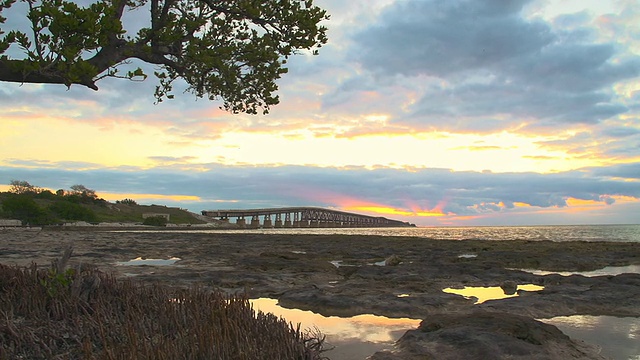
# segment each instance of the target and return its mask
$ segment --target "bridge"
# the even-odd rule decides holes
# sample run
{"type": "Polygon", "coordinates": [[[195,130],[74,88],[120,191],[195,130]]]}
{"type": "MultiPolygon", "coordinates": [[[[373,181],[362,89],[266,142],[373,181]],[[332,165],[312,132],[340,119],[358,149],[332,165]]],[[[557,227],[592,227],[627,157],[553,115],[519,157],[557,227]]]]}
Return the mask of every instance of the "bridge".
{"type": "Polygon", "coordinates": [[[202,215],[230,222],[230,218],[236,218],[235,222],[239,227],[246,228],[303,228],[307,227],[318,228],[334,228],[339,227],[344,228],[367,227],[408,227],[416,225],[405,222],[390,219],[383,217],[376,217],[317,207],[284,207],[282,208],[246,209],[238,210],[202,210],[202,215]],[[250,223],[246,222],[250,217],[250,223]]]}

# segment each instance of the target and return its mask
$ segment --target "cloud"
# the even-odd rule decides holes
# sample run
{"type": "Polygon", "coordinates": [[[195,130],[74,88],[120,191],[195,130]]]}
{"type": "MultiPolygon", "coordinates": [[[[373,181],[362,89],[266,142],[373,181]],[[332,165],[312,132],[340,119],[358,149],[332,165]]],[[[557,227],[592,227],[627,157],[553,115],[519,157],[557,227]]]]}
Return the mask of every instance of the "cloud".
{"type": "MultiPolygon", "coordinates": [[[[609,177],[620,178],[630,180],[640,180],[640,163],[634,163],[630,164],[622,164],[608,167],[598,168],[593,168],[587,169],[596,176],[601,177],[609,177]]],[[[639,186],[636,182],[635,186],[639,186]]],[[[633,181],[631,184],[634,185],[633,181]]]]}
{"type": "MultiPolygon", "coordinates": [[[[80,183],[106,193],[166,196],[168,203],[198,211],[207,208],[315,205],[389,212],[418,223],[441,224],[450,219],[486,224],[500,222],[532,223],[534,219],[572,221],[573,212],[596,208],[611,222],[623,221],[638,211],[638,155],[640,151],[640,91],[636,83],[640,70],[640,12],[635,1],[615,2],[616,10],[606,15],[583,11],[567,14],[536,13],[532,8],[565,12],[540,0],[488,1],[321,0],[317,4],[330,10],[329,42],[317,56],[302,55],[289,58],[289,73],[278,81],[281,103],[267,116],[232,115],[219,110],[220,102],[196,101],[192,95],[182,94],[184,83],[175,84],[176,98],[153,106],[154,76],[143,82],[103,79],[98,93],[79,86],[0,84],[0,100],[5,126],[0,131],[6,155],[0,173],[0,183],[20,178],[55,190],[80,183]],[[332,167],[254,164],[272,161],[330,165],[367,164],[367,168],[355,166],[332,167]],[[462,169],[490,168],[485,172],[424,168],[425,164],[462,169]],[[577,168],[589,164],[607,165],[546,174],[534,171],[577,168]],[[498,173],[499,169],[529,169],[529,173],[498,173]],[[34,159],[39,152],[48,156],[49,161],[34,159]],[[198,196],[198,200],[178,201],[189,195],[198,196]],[[304,154],[303,161],[285,155],[304,154]],[[492,135],[481,138],[468,132],[492,135]],[[426,214],[441,215],[427,221],[426,214]],[[247,165],[225,166],[219,163],[247,165]]],[[[129,12],[127,21],[131,26],[146,21],[147,13],[129,12]]],[[[153,67],[134,60],[131,65],[152,74],[153,67]]],[[[24,26],[17,17],[10,16],[7,25],[24,26]]]]}
{"type": "Polygon", "coordinates": [[[362,50],[357,57],[364,67],[385,73],[400,74],[411,76],[421,75],[446,77],[470,70],[492,68],[500,63],[535,52],[553,40],[549,27],[542,23],[532,22],[523,22],[518,15],[526,1],[450,1],[446,2],[428,1],[399,1],[387,8],[376,24],[355,36],[362,50]]]}
{"type": "MultiPolygon", "coordinates": [[[[353,52],[353,57],[363,68],[379,77],[401,76],[404,83],[423,83],[422,94],[412,107],[395,121],[415,127],[462,131],[484,132],[524,125],[533,128],[541,126],[569,126],[573,124],[594,124],[624,113],[629,109],[622,103],[617,101],[611,88],[615,83],[637,77],[640,73],[640,58],[616,42],[600,43],[594,37],[592,28],[584,28],[584,14],[558,19],[561,29],[538,18],[528,19],[523,16],[521,9],[531,1],[484,1],[459,0],[446,2],[430,1],[399,1],[386,8],[376,23],[353,36],[358,50],[353,52]]],[[[338,88],[336,98],[345,91],[338,88]]]]}
{"type": "Polygon", "coordinates": [[[640,203],[640,186],[625,179],[638,179],[640,168],[637,164],[585,169],[576,171],[553,174],[523,173],[457,172],[446,169],[423,169],[411,171],[383,168],[371,170],[355,167],[346,169],[291,166],[258,167],[252,166],[224,166],[217,164],[201,164],[202,172],[186,172],[170,166],[150,169],[108,169],[84,171],[62,170],[53,167],[36,169],[12,168],[0,168],[0,182],[8,183],[12,179],[26,180],[35,185],[54,189],[66,188],[79,183],[94,189],[99,193],[157,194],[168,197],[195,195],[201,200],[175,204],[197,211],[213,206],[217,208],[240,208],[294,206],[318,206],[338,208],[382,208],[395,209],[393,214],[414,214],[417,219],[420,213],[438,213],[449,216],[469,216],[518,212],[526,205],[533,209],[569,208],[568,200],[575,199],[595,202],[607,206],[616,206],[615,197],[634,199],[640,203]]]}
{"type": "Polygon", "coordinates": [[[616,138],[624,138],[640,134],[640,129],[636,128],[626,127],[610,127],[603,130],[603,133],[608,136],[616,138]]]}

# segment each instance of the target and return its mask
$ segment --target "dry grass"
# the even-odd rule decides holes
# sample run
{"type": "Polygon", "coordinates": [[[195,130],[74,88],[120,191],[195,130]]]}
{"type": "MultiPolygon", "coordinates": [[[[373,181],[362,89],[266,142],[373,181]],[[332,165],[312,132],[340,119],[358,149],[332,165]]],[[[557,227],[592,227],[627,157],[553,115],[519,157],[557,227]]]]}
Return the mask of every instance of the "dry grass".
{"type": "Polygon", "coordinates": [[[34,265],[27,268],[10,267],[0,264],[0,359],[298,359],[303,360],[322,359],[323,337],[317,332],[306,332],[273,314],[254,311],[246,297],[232,297],[198,288],[174,289],[157,285],[145,285],[128,280],[116,280],[113,276],[93,270],[64,270],[70,251],[48,269],[41,269],[34,265]]]}

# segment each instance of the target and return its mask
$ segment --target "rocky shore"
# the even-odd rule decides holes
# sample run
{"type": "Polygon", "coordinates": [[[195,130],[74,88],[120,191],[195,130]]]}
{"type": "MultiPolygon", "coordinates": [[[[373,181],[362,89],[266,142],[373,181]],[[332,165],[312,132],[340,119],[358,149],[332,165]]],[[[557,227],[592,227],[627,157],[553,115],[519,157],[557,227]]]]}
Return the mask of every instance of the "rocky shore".
{"type": "MultiPolygon", "coordinates": [[[[605,315],[640,317],[640,274],[628,274],[587,277],[579,275],[564,276],[556,274],[536,275],[521,269],[556,271],[589,271],[611,266],[640,265],[640,244],[631,243],[467,240],[449,241],[411,237],[235,234],[188,231],[161,232],[149,231],[62,230],[46,228],[38,231],[0,230],[0,263],[10,265],[49,264],[68,244],[73,246],[72,266],[93,266],[121,277],[134,277],[139,280],[186,287],[195,285],[220,289],[231,293],[246,292],[251,298],[264,297],[277,298],[282,306],[314,311],[325,315],[348,316],[367,313],[392,317],[424,318],[422,333],[433,337],[433,326],[429,324],[443,316],[456,315],[457,319],[439,320],[440,329],[478,318],[478,313],[491,313],[491,316],[479,315],[481,327],[491,329],[485,323],[515,323],[508,331],[496,326],[494,333],[511,333],[513,341],[531,340],[532,344],[546,342],[548,351],[537,354],[528,350],[509,354],[510,358],[563,358],[556,355],[572,353],[571,358],[600,358],[596,351],[577,343],[573,345],[553,330],[540,324],[541,337],[518,334],[521,328],[533,329],[536,325],[527,319],[569,315],[605,315]],[[520,291],[518,297],[475,304],[475,299],[443,292],[444,288],[461,288],[465,286],[498,286],[532,284],[545,287],[540,291],[520,291]],[[172,266],[135,266],[117,265],[139,257],[151,259],[180,258],[172,266]]],[[[398,345],[405,355],[377,354],[375,359],[410,358],[428,350],[416,344],[430,344],[429,349],[451,346],[451,335],[418,340],[414,335],[406,335],[398,345]]],[[[477,333],[472,326],[454,330],[458,337],[477,333]]]]}

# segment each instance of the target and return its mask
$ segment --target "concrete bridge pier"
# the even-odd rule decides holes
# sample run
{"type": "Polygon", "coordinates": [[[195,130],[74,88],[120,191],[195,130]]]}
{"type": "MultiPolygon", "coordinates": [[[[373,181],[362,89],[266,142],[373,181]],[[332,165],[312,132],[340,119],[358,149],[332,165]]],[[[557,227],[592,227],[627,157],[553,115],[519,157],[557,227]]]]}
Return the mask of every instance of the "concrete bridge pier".
{"type": "Polygon", "coordinates": [[[258,215],[253,215],[252,218],[250,226],[250,228],[259,228],[260,226],[260,221],[258,215]]]}
{"type": "Polygon", "coordinates": [[[293,225],[291,219],[290,213],[286,213],[285,215],[284,226],[286,228],[291,228],[293,225]]]}
{"type": "Polygon", "coordinates": [[[239,227],[245,227],[246,225],[246,220],[243,216],[239,216],[236,221],[236,225],[239,227]]]}
{"type": "Polygon", "coordinates": [[[283,226],[283,224],[281,214],[277,213],[279,214],[276,214],[275,219],[274,227],[277,228],[282,228],[283,226]]]}
{"type": "Polygon", "coordinates": [[[263,229],[264,228],[272,228],[273,226],[272,220],[271,219],[271,215],[264,215],[263,229]]]}

